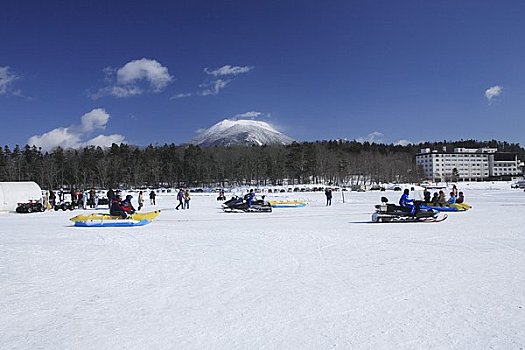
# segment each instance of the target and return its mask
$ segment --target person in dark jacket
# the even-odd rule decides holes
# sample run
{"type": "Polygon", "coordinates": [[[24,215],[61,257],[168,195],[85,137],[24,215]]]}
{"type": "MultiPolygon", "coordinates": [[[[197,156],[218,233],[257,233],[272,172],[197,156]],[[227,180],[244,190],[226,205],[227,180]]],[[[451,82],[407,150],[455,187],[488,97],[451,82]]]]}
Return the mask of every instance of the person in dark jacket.
{"type": "Polygon", "coordinates": [[[424,197],[424,202],[427,203],[431,203],[431,195],[429,191],[425,189],[423,193],[424,197]]]}
{"type": "Polygon", "coordinates": [[[331,188],[327,188],[325,191],[326,201],[326,206],[331,206],[332,195],[332,191],[331,188]]]}
{"type": "Polygon", "coordinates": [[[125,199],[120,203],[121,209],[128,214],[132,214],[135,213],[135,209],[132,204],[130,199],[134,198],[130,195],[127,195],[125,199]]]}
{"type": "Polygon", "coordinates": [[[252,207],[252,204],[255,198],[255,193],[253,189],[250,189],[249,193],[246,195],[246,199],[247,207],[250,208],[252,207]]]}
{"type": "Polygon", "coordinates": [[[455,203],[460,204],[464,203],[464,196],[463,192],[459,192],[458,196],[455,202],[455,203]]]}
{"type": "Polygon", "coordinates": [[[111,201],[110,204],[110,215],[115,216],[119,216],[124,219],[128,218],[128,214],[122,209],[121,204],[120,197],[118,196],[113,196],[111,201]]]}
{"type": "Polygon", "coordinates": [[[150,204],[152,205],[156,205],[156,193],[152,190],[149,195],[150,200],[150,204]]]}
{"type": "Polygon", "coordinates": [[[111,208],[113,198],[115,194],[113,190],[111,188],[107,191],[108,205],[111,208]]]}
{"type": "Polygon", "coordinates": [[[176,210],[179,210],[179,207],[182,207],[182,209],[186,209],[184,207],[183,199],[184,201],[184,193],[182,189],[180,189],[177,195],[177,199],[179,202],[180,203],[176,206],[176,210]]]}
{"type": "Polygon", "coordinates": [[[436,192],[434,192],[431,202],[433,206],[439,206],[439,194],[436,192]]]}

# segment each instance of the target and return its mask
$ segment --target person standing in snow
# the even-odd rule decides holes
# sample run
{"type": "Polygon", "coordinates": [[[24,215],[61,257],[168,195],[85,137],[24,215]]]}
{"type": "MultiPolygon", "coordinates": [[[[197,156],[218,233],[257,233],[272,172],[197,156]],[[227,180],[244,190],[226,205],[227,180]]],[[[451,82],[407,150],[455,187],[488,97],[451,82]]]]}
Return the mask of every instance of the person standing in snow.
{"type": "Polygon", "coordinates": [[[141,191],[139,191],[138,202],[138,209],[136,210],[140,211],[144,204],[143,192],[141,191]]]}
{"type": "Polygon", "coordinates": [[[150,200],[150,204],[152,205],[156,205],[156,193],[152,190],[149,195],[150,200]]]}
{"type": "Polygon", "coordinates": [[[331,188],[327,188],[325,191],[326,201],[326,206],[331,206],[332,195],[332,191],[331,188]]]}
{"type": "Polygon", "coordinates": [[[184,209],[183,198],[184,200],[184,194],[182,189],[180,189],[177,195],[177,199],[179,202],[180,203],[176,206],[176,210],[179,210],[179,207],[183,207],[181,208],[184,209]]]}
{"type": "Polygon", "coordinates": [[[52,209],[53,207],[54,209],[56,202],[56,195],[54,191],[50,190],[49,193],[49,201],[52,209]]]}
{"type": "Polygon", "coordinates": [[[110,208],[111,208],[111,204],[114,196],[115,195],[113,190],[110,188],[107,192],[108,206],[110,208]]]}
{"type": "Polygon", "coordinates": [[[97,192],[95,190],[94,199],[94,208],[97,209],[98,209],[99,200],[99,196],[97,192]]]}
{"type": "Polygon", "coordinates": [[[84,190],[82,196],[82,206],[84,210],[87,208],[88,196],[88,191],[86,190],[84,190]]]}
{"type": "Polygon", "coordinates": [[[184,207],[185,209],[189,209],[190,199],[191,199],[190,194],[188,190],[187,189],[184,193],[184,207]]]}
{"type": "Polygon", "coordinates": [[[89,202],[90,208],[94,208],[95,206],[95,196],[96,192],[94,188],[92,188],[89,192],[89,202]]]}

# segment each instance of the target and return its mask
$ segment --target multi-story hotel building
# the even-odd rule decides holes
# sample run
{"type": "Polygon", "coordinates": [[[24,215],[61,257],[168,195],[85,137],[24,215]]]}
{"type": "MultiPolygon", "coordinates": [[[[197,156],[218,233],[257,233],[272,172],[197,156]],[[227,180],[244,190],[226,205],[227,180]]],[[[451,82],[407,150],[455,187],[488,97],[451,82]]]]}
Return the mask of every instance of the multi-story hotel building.
{"type": "Polygon", "coordinates": [[[435,181],[444,181],[448,180],[465,181],[476,181],[494,179],[509,179],[514,176],[520,175],[523,164],[519,161],[516,153],[499,152],[494,148],[454,148],[453,152],[432,150],[429,148],[421,150],[416,156],[416,164],[422,168],[426,178],[435,181]]]}

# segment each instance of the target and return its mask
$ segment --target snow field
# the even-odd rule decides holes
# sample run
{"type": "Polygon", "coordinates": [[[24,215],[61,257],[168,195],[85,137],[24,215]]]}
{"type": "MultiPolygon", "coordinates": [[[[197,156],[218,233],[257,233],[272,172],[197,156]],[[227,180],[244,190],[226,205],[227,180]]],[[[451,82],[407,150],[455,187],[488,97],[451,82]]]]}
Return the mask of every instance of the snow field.
{"type": "Polygon", "coordinates": [[[175,196],[158,196],[158,205],[154,208],[146,204],[145,210],[165,209],[154,223],[143,227],[123,228],[74,228],[68,219],[82,211],[0,215],[0,349],[256,349],[326,349],[330,348],[379,349],[477,349],[484,348],[517,349],[525,346],[525,230],[523,224],[525,193],[505,185],[460,187],[474,208],[464,213],[451,213],[443,223],[371,224],[370,219],[374,206],[384,194],[393,202],[398,200],[400,192],[345,192],[345,204],[341,203],[341,193],[334,193],[333,206],[325,207],[323,193],[292,193],[290,197],[309,201],[305,208],[275,209],[273,213],[222,213],[214,194],[193,194],[190,210],[175,211],[175,196]]]}

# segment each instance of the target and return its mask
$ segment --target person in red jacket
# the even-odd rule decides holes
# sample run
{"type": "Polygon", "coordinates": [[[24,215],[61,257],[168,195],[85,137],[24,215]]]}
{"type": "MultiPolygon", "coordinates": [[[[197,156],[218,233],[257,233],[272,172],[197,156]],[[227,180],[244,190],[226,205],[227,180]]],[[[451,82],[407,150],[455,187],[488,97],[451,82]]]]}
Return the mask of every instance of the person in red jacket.
{"type": "Polygon", "coordinates": [[[127,195],[125,199],[122,202],[121,200],[120,206],[123,211],[128,214],[132,214],[135,213],[135,209],[132,204],[130,199],[134,198],[130,195],[127,195]]]}

